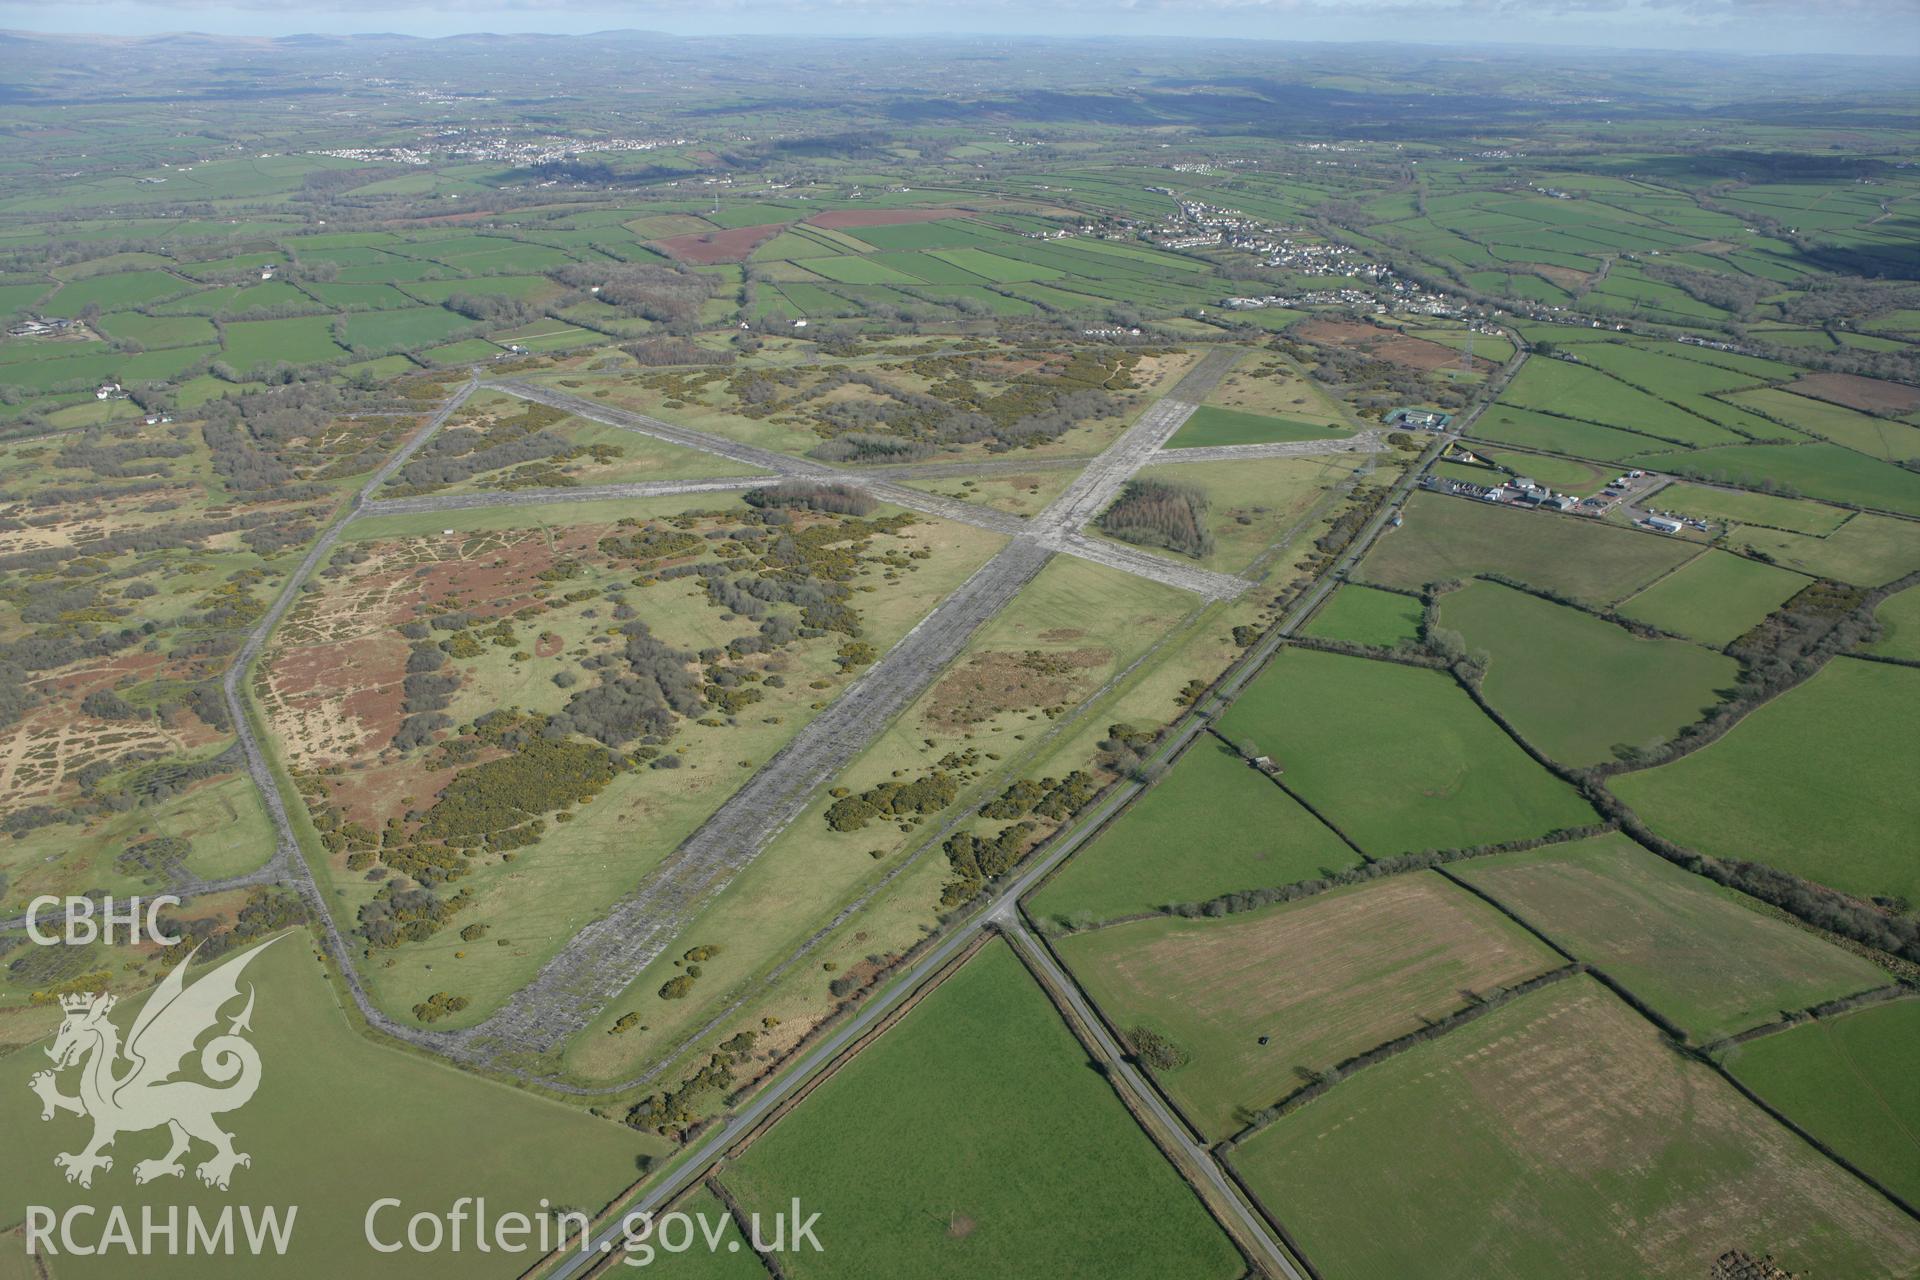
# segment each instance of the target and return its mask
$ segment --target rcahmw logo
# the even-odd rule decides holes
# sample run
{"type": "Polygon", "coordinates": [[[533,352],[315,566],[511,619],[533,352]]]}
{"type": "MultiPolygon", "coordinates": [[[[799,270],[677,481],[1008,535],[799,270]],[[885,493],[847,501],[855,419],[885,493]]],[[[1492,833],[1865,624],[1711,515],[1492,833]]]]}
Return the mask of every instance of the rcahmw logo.
{"type": "MultiPolygon", "coordinates": [[[[271,941],[187,984],[191,952],[157,985],[122,1037],[110,1016],[117,1000],[111,994],[62,996],[64,1018],[47,1053],[55,1067],[35,1074],[28,1085],[40,1097],[42,1121],[66,1113],[93,1120],[92,1137],[78,1150],[53,1156],[68,1181],[89,1189],[97,1172],[111,1172],[115,1161],[108,1152],[120,1135],[165,1128],[170,1142],[163,1154],[133,1163],[132,1182],[185,1176],[183,1160],[199,1142],[213,1150],[194,1170],[204,1185],[226,1191],[237,1169],[252,1164],[215,1118],[243,1107],[256,1094],[261,1078],[260,1054],[246,1038],[256,997],[249,983],[244,1006],[219,1029],[222,1010],[240,997],[240,977],[271,941]],[[209,1083],[177,1077],[192,1059],[209,1083]],[[78,1069],[75,1094],[61,1092],[61,1074],[78,1069]]],[[[47,1206],[29,1206],[26,1221],[27,1250],[37,1254],[110,1252],[229,1253],[238,1242],[253,1252],[285,1252],[298,1208],[239,1211],[243,1231],[236,1237],[233,1205],[211,1216],[190,1205],[185,1211],[142,1206],[138,1227],[124,1208],[77,1205],[58,1213],[47,1206]]]]}

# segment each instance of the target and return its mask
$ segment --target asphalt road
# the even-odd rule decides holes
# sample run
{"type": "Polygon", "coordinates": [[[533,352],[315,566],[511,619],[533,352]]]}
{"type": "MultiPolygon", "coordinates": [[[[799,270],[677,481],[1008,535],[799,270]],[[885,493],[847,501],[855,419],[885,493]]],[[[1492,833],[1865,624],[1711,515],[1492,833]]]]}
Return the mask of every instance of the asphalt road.
{"type": "Polygon", "coordinates": [[[1267,1266],[1289,1280],[1306,1280],[1283,1249],[1273,1240],[1260,1216],[1247,1206],[1207,1149],[1194,1142],[1185,1126],[1151,1085],[1141,1078],[1122,1047],[1113,1038],[1071,978],[1057,964],[1049,951],[1028,932],[1015,905],[1009,904],[997,910],[992,917],[1009,940],[1038,972],[1053,993],[1065,1000],[1092,1039],[1094,1052],[1111,1076],[1136,1105],[1150,1114],[1163,1139],[1178,1149],[1188,1177],[1203,1177],[1243,1228],[1243,1238],[1257,1245],[1267,1266]]]}
{"type": "MultiPolygon", "coordinates": [[[[771,1112],[821,1070],[830,1065],[880,1021],[937,974],[1026,893],[1105,824],[1140,788],[1131,784],[1112,795],[1087,816],[1033,857],[978,913],[959,924],[908,968],[905,974],[867,999],[854,1014],[749,1100],[729,1120],[699,1141],[690,1155],[625,1207],[622,1215],[659,1210],[706,1176],[715,1162],[771,1112]]],[[[621,1235],[621,1220],[617,1218],[591,1238],[589,1252],[571,1254],[546,1273],[547,1280],[572,1280],[600,1262],[621,1235]]]]}

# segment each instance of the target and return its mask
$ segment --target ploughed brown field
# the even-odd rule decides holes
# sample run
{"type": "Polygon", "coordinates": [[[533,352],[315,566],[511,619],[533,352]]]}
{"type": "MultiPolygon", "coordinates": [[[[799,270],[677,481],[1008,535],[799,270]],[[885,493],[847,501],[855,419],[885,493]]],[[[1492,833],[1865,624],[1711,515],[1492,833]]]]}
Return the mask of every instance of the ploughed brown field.
{"type": "Polygon", "coordinates": [[[1822,372],[1805,375],[1788,385],[1787,390],[1865,412],[1895,415],[1902,415],[1920,408],[1920,389],[1880,379],[1843,373],[1822,372]]]}
{"type": "Polygon", "coordinates": [[[707,265],[742,261],[758,246],[783,230],[786,224],[772,223],[737,228],[679,235],[652,242],[653,246],[677,259],[699,265],[707,265]]]}
{"type": "MultiPolygon", "coordinates": [[[[1424,370],[1459,366],[1463,354],[1446,346],[1367,324],[1348,321],[1312,320],[1292,330],[1301,337],[1314,342],[1360,350],[1378,359],[1424,370]]],[[[1496,367],[1495,363],[1476,356],[1473,361],[1476,368],[1490,370],[1496,367]]]]}

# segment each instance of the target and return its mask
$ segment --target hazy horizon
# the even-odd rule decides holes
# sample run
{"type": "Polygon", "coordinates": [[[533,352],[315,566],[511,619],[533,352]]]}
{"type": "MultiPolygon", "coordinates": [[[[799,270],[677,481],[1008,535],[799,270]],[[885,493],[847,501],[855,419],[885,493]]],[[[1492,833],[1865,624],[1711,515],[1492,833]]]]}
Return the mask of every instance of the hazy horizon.
{"type": "Polygon", "coordinates": [[[720,5],[666,1],[614,6],[593,0],[485,0],[467,5],[343,3],[291,6],[265,0],[252,4],[210,4],[192,0],[85,1],[57,8],[0,2],[0,27],[30,34],[146,36],[181,34],[266,38],[306,35],[392,35],[434,38],[487,34],[577,36],[616,30],[654,31],[673,36],[928,37],[962,39],[1088,37],[1430,45],[1446,47],[1543,46],[1618,51],[1637,49],[1737,55],[1837,55],[1909,57],[1920,55],[1920,7],[1905,0],[1851,0],[1818,10],[1769,0],[1559,0],[1537,5],[1511,0],[1369,0],[1331,5],[1304,0],[1143,0],[1115,5],[1066,0],[1035,6],[980,0],[938,6],[904,0],[740,0],[720,5]]]}

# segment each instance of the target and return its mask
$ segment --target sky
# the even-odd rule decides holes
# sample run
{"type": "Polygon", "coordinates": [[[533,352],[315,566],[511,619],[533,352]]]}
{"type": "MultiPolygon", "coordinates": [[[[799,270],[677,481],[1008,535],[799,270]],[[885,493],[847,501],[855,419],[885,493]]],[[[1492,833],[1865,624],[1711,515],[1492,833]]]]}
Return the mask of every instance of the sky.
{"type": "Polygon", "coordinates": [[[1285,40],[1538,44],[1772,54],[1840,53],[1920,55],[1920,0],[623,0],[143,0],[66,0],[61,5],[0,0],[0,28],[132,35],[184,31],[263,36],[381,31],[434,37],[476,31],[578,33],[617,28],[639,28],[685,34],[933,35],[974,34],[1248,37],[1285,40]]]}

